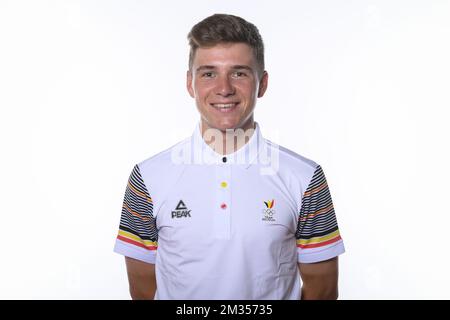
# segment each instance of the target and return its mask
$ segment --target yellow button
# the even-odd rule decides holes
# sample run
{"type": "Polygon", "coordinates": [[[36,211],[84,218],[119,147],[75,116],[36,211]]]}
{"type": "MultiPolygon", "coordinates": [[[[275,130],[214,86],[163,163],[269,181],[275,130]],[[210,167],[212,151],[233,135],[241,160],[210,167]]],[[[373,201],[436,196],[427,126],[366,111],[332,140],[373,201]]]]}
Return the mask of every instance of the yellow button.
{"type": "Polygon", "coordinates": [[[221,186],[222,188],[226,188],[227,187],[227,183],[225,182],[221,182],[221,186]]]}

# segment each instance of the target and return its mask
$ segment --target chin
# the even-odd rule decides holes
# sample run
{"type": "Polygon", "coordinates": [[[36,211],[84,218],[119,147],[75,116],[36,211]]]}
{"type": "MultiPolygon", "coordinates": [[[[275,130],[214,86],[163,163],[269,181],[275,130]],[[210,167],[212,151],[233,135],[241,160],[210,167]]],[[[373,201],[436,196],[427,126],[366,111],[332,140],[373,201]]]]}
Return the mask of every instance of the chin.
{"type": "Polygon", "coordinates": [[[239,125],[237,124],[222,124],[220,125],[216,128],[223,131],[228,130],[233,130],[239,128],[239,125]]]}
{"type": "Polygon", "coordinates": [[[218,129],[219,130],[224,131],[228,129],[234,129],[238,127],[238,122],[228,121],[218,121],[214,122],[211,122],[209,126],[212,128],[218,129]]]}

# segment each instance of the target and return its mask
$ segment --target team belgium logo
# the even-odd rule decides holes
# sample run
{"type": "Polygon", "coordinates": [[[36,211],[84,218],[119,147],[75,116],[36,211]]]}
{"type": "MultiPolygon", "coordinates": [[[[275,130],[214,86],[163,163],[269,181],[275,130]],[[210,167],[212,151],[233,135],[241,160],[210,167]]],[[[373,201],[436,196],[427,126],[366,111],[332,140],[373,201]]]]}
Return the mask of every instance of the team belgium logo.
{"type": "Polygon", "coordinates": [[[267,208],[263,209],[263,216],[262,221],[275,221],[274,217],[275,211],[273,208],[274,204],[274,200],[270,200],[272,201],[264,201],[264,203],[266,207],[267,208]]]}

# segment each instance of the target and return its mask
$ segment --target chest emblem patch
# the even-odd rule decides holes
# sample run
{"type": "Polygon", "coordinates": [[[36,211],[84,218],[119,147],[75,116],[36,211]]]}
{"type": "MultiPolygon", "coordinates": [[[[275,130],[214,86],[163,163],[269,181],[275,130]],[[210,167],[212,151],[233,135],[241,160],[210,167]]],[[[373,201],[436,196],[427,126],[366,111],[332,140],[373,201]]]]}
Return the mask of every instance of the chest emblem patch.
{"type": "Polygon", "coordinates": [[[262,221],[275,221],[274,214],[275,214],[275,210],[273,209],[274,205],[274,200],[270,200],[272,201],[264,201],[264,203],[266,207],[267,208],[263,209],[263,216],[262,221]]]}

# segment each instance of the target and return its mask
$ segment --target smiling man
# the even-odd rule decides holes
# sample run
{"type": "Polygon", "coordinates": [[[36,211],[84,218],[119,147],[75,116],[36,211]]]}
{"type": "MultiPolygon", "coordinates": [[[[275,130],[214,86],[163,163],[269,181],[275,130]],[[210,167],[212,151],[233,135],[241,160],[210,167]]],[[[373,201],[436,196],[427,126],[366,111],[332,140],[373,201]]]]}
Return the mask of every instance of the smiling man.
{"type": "Polygon", "coordinates": [[[215,14],[194,25],[188,36],[190,46],[189,67],[187,74],[187,90],[195,102],[200,115],[200,121],[191,137],[164,151],[135,165],[129,179],[125,195],[115,251],[125,256],[131,296],[136,299],[335,299],[338,295],[338,256],[345,251],[339,230],[329,189],[322,168],[313,161],[264,139],[258,124],[254,120],[254,111],[257,98],[263,97],[268,85],[268,74],[265,70],[263,41],[256,27],[243,19],[234,15],[215,14]]]}
{"type": "Polygon", "coordinates": [[[195,100],[198,109],[201,115],[202,127],[204,131],[211,128],[223,130],[240,128],[246,130],[254,128],[253,112],[256,104],[256,99],[263,96],[267,87],[268,74],[259,68],[253,54],[253,50],[247,43],[219,43],[211,47],[197,48],[191,67],[187,74],[187,85],[189,93],[195,100]]]}

